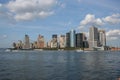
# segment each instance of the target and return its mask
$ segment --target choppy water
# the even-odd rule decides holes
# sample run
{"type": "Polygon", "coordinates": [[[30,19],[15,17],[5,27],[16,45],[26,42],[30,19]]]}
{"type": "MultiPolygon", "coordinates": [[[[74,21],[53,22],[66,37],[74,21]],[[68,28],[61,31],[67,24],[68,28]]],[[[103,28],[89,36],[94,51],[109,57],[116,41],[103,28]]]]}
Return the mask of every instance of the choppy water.
{"type": "Polygon", "coordinates": [[[118,80],[116,79],[120,77],[120,52],[110,52],[106,51],[102,52],[94,52],[82,53],[78,53],[74,51],[44,51],[40,52],[36,51],[18,52],[4,52],[4,50],[3,50],[1,51],[0,52],[0,80],[118,80]]]}

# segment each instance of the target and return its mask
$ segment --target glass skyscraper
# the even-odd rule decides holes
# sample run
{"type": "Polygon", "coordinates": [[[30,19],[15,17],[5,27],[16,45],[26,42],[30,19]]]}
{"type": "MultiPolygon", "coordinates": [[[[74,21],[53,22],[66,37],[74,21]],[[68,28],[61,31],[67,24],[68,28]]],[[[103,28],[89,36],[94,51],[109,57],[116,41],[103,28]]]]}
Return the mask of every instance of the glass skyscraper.
{"type": "Polygon", "coordinates": [[[76,42],[75,37],[75,30],[72,29],[70,32],[70,47],[75,47],[75,40],[76,42]]]}

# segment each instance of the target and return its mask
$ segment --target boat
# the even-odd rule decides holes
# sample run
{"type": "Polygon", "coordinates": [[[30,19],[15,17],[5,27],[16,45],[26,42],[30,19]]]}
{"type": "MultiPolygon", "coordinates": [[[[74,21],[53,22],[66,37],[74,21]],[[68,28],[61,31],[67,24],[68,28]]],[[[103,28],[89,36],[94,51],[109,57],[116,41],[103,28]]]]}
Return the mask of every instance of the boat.
{"type": "Polygon", "coordinates": [[[43,51],[43,49],[34,49],[34,51],[43,51]]]}
{"type": "Polygon", "coordinates": [[[76,52],[84,52],[84,50],[78,49],[77,48],[76,52]]]}
{"type": "Polygon", "coordinates": [[[11,52],[11,49],[6,49],[5,52],[11,52]]]}

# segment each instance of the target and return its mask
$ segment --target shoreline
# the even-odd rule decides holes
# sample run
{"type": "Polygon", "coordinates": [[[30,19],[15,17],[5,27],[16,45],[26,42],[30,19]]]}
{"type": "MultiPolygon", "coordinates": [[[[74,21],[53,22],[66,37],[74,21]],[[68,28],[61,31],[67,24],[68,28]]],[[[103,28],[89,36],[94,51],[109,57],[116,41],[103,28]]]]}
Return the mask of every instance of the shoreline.
{"type": "Polygon", "coordinates": [[[84,50],[79,48],[59,48],[61,49],[55,48],[48,48],[34,49],[18,49],[10,48],[6,48],[5,52],[6,51],[74,51],[79,52],[83,52],[87,51],[85,52],[89,51],[87,52],[96,51],[120,51],[120,50],[90,50],[87,48],[88,49],[85,48],[84,50]]]}

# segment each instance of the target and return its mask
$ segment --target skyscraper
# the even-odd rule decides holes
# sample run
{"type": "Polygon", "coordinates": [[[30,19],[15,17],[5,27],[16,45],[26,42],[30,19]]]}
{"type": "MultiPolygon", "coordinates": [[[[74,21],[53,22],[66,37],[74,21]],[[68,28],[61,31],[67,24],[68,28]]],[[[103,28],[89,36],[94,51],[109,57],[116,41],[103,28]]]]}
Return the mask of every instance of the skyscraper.
{"type": "Polygon", "coordinates": [[[66,43],[65,39],[65,35],[60,35],[59,40],[59,47],[61,48],[65,48],[65,41],[66,43]]]}
{"type": "Polygon", "coordinates": [[[90,27],[89,32],[89,48],[92,49],[95,47],[98,47],[99,40],[98,39],[99,35],[98,37],[98,28],[97,28],[93,26],[94,27],[90,27]]]}
{"type": "Polygon", "coordinates": [[[75,30],[72,29],[70,32],[70,47],[75,47],[75,30]]]}
{"type": "Polygon", "coordinates": [[[29,36],[27,35],[25,35],[24,45],[24,49],[29,49],[30,47],[29,36]]]}
{"type": "Polygon", "coordinates": [[[99,30],[99,38],[100,46],[106,46],[106,37],[105,30],[99,30]]]}
{"type": "Polygon", "coordinates": [[[37,40],[37,44],[38,48],[44,48],[44,36],[40,35],[39,35],[37,40]]]}
{"type": "Polygon", "coordinates": [[[57,36],[55,33],[53,36],[52,34],[51,46],[51,48],[57,48],[58,47],[57,36]]]}
{"type": "Polygon", "coordinates": [[[70,47],[70,32],[69,32],[67,33],[66,34],[66,47],[70,47]]]}
{"type": "Polygon", "coordinates": [[[83,33],[77,33],[76,36],[76,47],[81,47],[79,48],[83,47],[83,33]]]}

